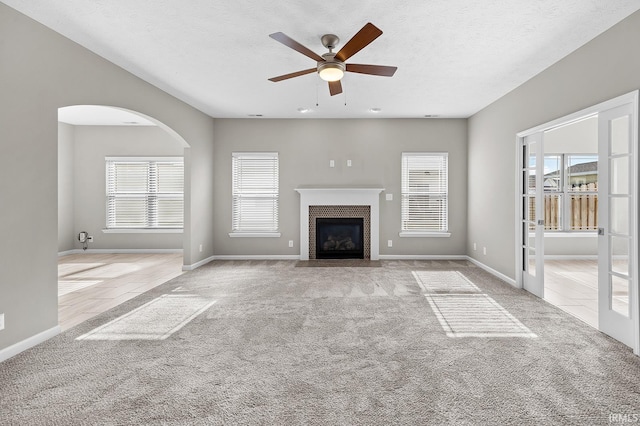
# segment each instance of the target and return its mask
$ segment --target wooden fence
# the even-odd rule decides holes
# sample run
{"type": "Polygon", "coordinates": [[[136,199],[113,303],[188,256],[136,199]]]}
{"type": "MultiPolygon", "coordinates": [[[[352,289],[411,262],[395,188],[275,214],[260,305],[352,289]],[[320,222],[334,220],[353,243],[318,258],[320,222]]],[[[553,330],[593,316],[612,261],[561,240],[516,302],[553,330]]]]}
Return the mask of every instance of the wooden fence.
{"type": "MultiPolygon", "coordinates": [[[[569,197],[568,208],[569,230],[597,230],[598,226],[598,219],[597,215],[598,211],[597,182],[588,184],[576,185],[571,188],[574,193],[565,194],[569,197]],[[580,192],[585,192],[585,194],[580,194],[580,192]]],[[[562,195],[546,193],[544,197],[544,210],[545,230],[558,230],[563,229],[562,216],[562,195]]]]}

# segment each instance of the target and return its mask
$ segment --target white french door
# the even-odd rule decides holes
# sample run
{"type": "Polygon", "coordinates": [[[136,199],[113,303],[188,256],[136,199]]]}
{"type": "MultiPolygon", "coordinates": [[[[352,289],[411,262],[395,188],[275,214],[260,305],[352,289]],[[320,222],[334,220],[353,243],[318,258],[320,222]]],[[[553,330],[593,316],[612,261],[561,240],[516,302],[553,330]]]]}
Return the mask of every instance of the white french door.
{"type": "Polygon", "coordinates": [[[543,133],[538,132],[522,138],[521,155],[521,177],[522,181],[521,200],[521,228],[522,242],[521,250],[522,268],[522,283],[524,288],[540,298],[544,298],[544,254],[543,183],[544,168],[543,133]]]}
{"type": "Polygon", "coordinates": [[[639,343],[637,260],[637,166],[636,162],[637,126],[633,103],[628,103],[599,113],[598,137],[599,149],[598,213],[599,217],[598,258],[599,265],[598,304],[598,314],[599,330],[633,348],[636,353],[640,352],[639,343]]]}
{"type": "Polygon", "coordinates": [[[544,297],[544,224],[543,215],[544,131],[594,115],[598,115],[598,329],[633,348],[635,354],[640,355],[640,295],[638,279],[639,252],[638,247],[638,110],[639,91],[635,91],[570,115],[519,133],[518,137],[519,149],[518,168],[521,184],[517,191],[519,216],[516,238],[516,248],[521,251],[517,261],[517,283],[530,292],[540,297],[544,297]]]}

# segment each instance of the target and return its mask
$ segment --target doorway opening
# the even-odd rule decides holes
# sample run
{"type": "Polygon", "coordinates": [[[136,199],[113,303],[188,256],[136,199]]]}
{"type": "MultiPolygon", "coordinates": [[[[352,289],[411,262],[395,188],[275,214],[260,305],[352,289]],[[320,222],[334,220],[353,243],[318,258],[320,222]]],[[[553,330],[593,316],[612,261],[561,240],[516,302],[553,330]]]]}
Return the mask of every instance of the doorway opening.
{"type": "Polygon", "coordinates": [[[638,279],[637,275],[638,227],[637,177],[638,173],[638,90],[518,134],[518,166],[517,223],[516,242],[518,251],[516,280],[518,285],[570,313],[634,349],[635,354],[640,354],[640,322],[638,318],[638,279]]]}
{"type": "Polygon", "coordinates": [[[544,267],[544,299],[585,322],[594,328],[598,328],[598,248],[597,244],[598,216],[598,115],[594,114],[579,120],[544,131],[543,135],[544,167],[543,173],[544,267]]]}
{"type": "Polygon", "coordinates": [[[186,141],[168,126],[144,114],[116,107],[93,105],[77,105],[58,108],[58,247],[59,262],[58,297],[59,324],[64,330],[138,295],[182,273],[185,240],[188,232],[184,225],[187,187],[183,184],[187,168],[184,158],[188,151],[186,141]]]}

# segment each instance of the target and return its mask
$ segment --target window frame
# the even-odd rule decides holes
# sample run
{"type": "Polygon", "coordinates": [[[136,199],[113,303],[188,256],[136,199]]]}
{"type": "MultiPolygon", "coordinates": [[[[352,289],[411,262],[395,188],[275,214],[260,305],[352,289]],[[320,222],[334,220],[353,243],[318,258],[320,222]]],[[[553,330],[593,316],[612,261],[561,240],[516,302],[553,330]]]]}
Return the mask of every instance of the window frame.
{"type": "Polygon", "coordinates": [[[400,228],[399,237],[450,237],[449,226],[449,152],[439,152],[425,151],[423,152],[402,152],[401,157],[401,185],[400,228]],[[405,159],[409,157],[437,157],[444,160],[444,170],[445,174],[444,183],[444,191],[422,191],[418,193],[429,196],[433,194],[444,199],[444,212],[442,213],[444,224],[438,229],[406,229],[406,225],[409,219],[404,215],[408,213],[408,207],[404,204],[408,201],[409,192],[405,191],[405,183],[408,178],[405,174],[409,171],[405,166],[405,159]]]}
{"type": "Polygon", "coordinates": [[[182,233],[184,229],[184,158],[179,156],[117,156],[106,156],[105,161],[105,226],[102,233],[182,233]],[[110,192],[111,178],[110,163],[146,163],[148,167],[155,167],[156,169],[154,173],[147,172],[147,191],[138,193],[133,196],[129,194],[123,197],[124,193],[120,193],[121,198],[136,198],[145,199],[145,226],[113,226],[114,219],[110,214],[110,202],[113,197],[118,198],[118,193],[110,192]],[[157,169],[157,164],[169,164],[179,163],[182,168],[182,192],[159,192],[158,187],[158,180],[160,176],[157,169]],[[182,226],[158,226],[158,203],[160,199],[171,200],[180,200],[182,204],[182,226]]]}
{"type": "MultiPolygon", "coordinates": [[[[560,176],[560,185],[558,189],[552,190],[548,190],[543,187],[543,196],[552,195],[557,195],[560,199],[559,205],[561,206],[560,217],[559,223],[561,224],[561,229],[546,229],[545,223],[545,235],[550,236],[592,236],[598,229],[571,229],[571,219],[570,215],[571,209],[571,197],[577,194],[591,196],[593,195],[598,196],[598,190],[592,191],[575,191],[570,188],[569,179],[569,162],[571,157],[594,157],[596,162],[598,161],[598,153],[553,153],[549,152],[544,154],[543,162],[548,157],[559,157],[561,170],[560,176]]],[[[595,228],[599,227],[596,222],[595,228]]]]}
{"type": "Polygon", "coordinates": [[[274,238],[280,237],[279,226],[280,177],[279,171],[280,163],[279,152],[275,151],[248,151],[244,152],[231,152],[231,230],[228,235],[233,238],[241,237],[274,238]],[[240,158],[261,158],[267,160],[275,160],[275,175],[265,176],[265,179],[275,181],[275,187],[270,188],[274,191],[270,197],[267,192],[246,192],[247,198],[257,197],[263,199],[269,199],[273,200],[274,207],[273,216],[273,226],[262,229],[252,227],[244,229],[237,226],[237,220],[236,213],[238,209],[236,205],[238,197],[243,197],[237,191],[242,188],[237,188],[237,173],[236,168],[238,164],[236,160],[240,158]]]}

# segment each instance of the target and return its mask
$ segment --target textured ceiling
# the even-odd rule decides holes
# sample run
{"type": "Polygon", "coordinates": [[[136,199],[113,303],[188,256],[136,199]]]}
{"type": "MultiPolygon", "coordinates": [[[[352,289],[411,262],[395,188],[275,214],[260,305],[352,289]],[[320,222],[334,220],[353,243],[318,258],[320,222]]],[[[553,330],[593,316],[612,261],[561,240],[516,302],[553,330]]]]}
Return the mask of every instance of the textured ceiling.
{"type": "Polygon", "coordinates": [[[245,117],[255,114],[273,118],[296,117],[314,118],[343,117],[422,117],[429,114],[447,117],[468,117],[518,86],[640,8],[639,0],[429,0],[378,1],[358,0],[335,2],[306,1],[120,0],[1,0],[7,4],[173,95],[214,117],[245,117]],[[346,62],[398,66],[395,77],[378,77],[349,73],[342,79],[344,94],[330,97],[326,83],[313,74],[275,83],[268,81],[269,77],[314,67],[314,61],[268,37],[272,33],[281,31],[319,54],[326,52],[319,39],[322,34],[335,33],[342,39],[338,49],[368,21],[374,24],[385,33],[346,62]],[[310,112],[301,115],[298,108],[311,108],[310,112]],[[380,108],[381,112],[372,115],[369,108],[380,108]]]}

